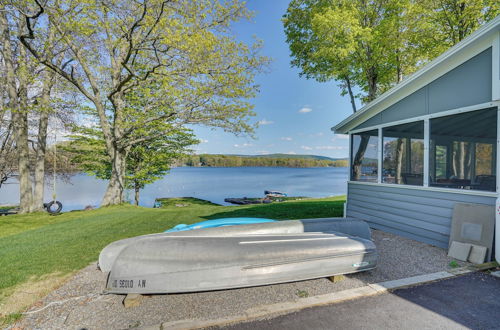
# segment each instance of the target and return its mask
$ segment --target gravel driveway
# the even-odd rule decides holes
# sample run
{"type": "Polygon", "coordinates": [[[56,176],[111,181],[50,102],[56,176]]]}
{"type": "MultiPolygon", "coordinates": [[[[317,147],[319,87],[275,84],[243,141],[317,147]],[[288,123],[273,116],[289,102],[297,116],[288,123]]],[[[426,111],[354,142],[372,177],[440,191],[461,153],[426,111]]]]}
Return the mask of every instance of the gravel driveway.
{"type": "Polygon", "coordinates": [[[373,238],[380,255],[379,263],[377,269],[363,273],[348,275],[344,281],[333,283],[326,279],[321,279],[249,288],[207,292],[150,296],[144,298],[140,306],[125,309],[122,304],[124,295],[99,295],[104,288],[106,275],[97,270],[96,264],[92,264],[79,272],[67,283],[33,306],[28,313],[16,326],[29,329],[59,329],[63,328],[76,329],[121,329],[147,326],[169,321],[192,319],[209,319],[225,317],[244,313],[247,309],[267,304],[296,300],[308,296],[330,293],[374,283],[440,271],[448,269],[451,259],[446,256],[446,250],[373,229],[373,238]]]}

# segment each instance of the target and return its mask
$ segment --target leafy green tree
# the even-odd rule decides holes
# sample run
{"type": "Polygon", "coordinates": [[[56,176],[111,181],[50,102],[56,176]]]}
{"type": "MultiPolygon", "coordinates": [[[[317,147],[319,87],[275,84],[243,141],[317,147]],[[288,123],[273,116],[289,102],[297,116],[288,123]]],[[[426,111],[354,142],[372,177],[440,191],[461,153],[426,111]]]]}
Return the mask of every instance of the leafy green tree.
{"type": "Polygon", "coordinates": [[[289,157],[274,158],[272,157],[248,156],[216,155],[218,154],[205,154],[201,155],[189,155],[177,162],[178,165],[185,166],[192,166],[196,167],[200,166],[217,167],[298,167],[347,167],[347,160],[323,160],[298,156],[293,158],[289,157]]]}
{"type": "MultiPolygon", "coordinates": [[[[407,53],[407,63],[413,52],[406,52],[410,45],[405,42],[403,33],[404,8],[408,1],[400,0],[377,0],[373,1],[355,0],[292,0],[283,18],[284,26],[292,57],[292,65],[301,69],[301,75],[321,81],[337,80],[341,82],[342,94],[349,94],[353,112],[357,110],[353,88],[357,87],[365,94],[361,95],[362,102],[370,102],[403,77],[405,68],[412,72],[410,65],[402,65],[402,56],[407,53]]],[[[363,136],[353,162],[353,177],[358,178],[361,173],[361,161],[368,145],[369,136],[363,136]]]]}
{"type": "Polygon", "coordinates": [[[365,93],[362,97],[362,101],[369,102],[390,86],[396,76],[394,58],[393,54],[397,51],[404,53],[403,41],[395,43],[389,39],[401,38],[396,31],[403,29],[398,22],[402,21],[403,10],[401,10],[403,1],[383,0],[370,1],[358,0],[292,0],[283,19],[284,26],[292,57],[292,65],[301,69],[301,75],[321,81],[336,80],[342,82],[341,86],[345,88],[344,93],[349,93],[351,100],[353,111],[356,111],[355,95],[352,89],[355,85],[365,93]]]}
{"type": "MultiPolygon", "coordinates": [[[[378,0],[371,1],[359,0],[292,0],[283,18],[284,26],[292,57],[292,65],[301,69],[301,75],[321,81],[335,80],[340,82],[343,95],[349,94],[353,112],[357,112],[355,98],[359,96],[364,103],[371,101],[407,76],[454,44],[460,41],[482,24],[498,15],[500,3],[494,0],[378,0]],[[357,95],[353,92],[354,88],[361,90],[362,95],[357,95]]],[[[359,178],[361,171],[361,163],[369,140],[369,136],[362,136],[358,150],[353,160],[353,177],[359,178]]]]}
{"type": "Polygon", "coordinates": [[[420,32],[425,32],[428,37],[432,36],[430,41],[439,51],[438,55],[448,48],[454,45],[462,40],[482,25],[491,20],[500,14],[500,2],[497,0],[422,0],[416,2],[416,6],[417,10],[424,14],[419,16],[422,18],[421,26],[426,27],[420,32]]]}
{"type": "MultiPolygon", "coordinates": [[[[154,140],[136,144],[128,153],[126,161],[125,182],[126,188],[134,190],[135,196],[135,204],[139,205],[140,190],[146,186],[164,177],[168,172],[177,159],[184,157],[190,151],[189,146],[199,143],[195,138],[191,130],[183,129],[178,130],[173,130],[168,134],[154,140]]],[[[81,170],[100,179],[109,180],[112,175],[112,165],[106,151],[105,142],[101,131],[94,128],[75,128],[75,132],[80,133],[72,136],[72,140],[68,143],[60,146],[64,151],[72,156],[72,162],[78,166],[81,170]]]]}
{"type": "Polygon", "coordinates": [[[340,82],[343,89],[342,93],[350,95],[353,111],[356,111],[355,98],[359,96],[364,103],[369,102],[448,48],[459,42],[481,25],[500,14],[500,2],[493,0],[377,0],[372,1],[358,0],[292,0],[283,19],[284,27],[292,58],[291,64],[301,70],[301,75],[321,81],[335,80],[340,82]],[[354,87],[362,91],[361,95],[357,95],[353,91],[354,87]]]}
{"type": "Polygon", "coordinates": [[[253,128],[247,121],[253,113],[249,100],[258,92],[253,77],[267,63],[267,59],[257,55],[261,44],[248,45],[236,40],[231,30],[231,23],[250,17],[244,2],[237,0],[144,0],[140,1],[128,0],[119,1],[109,0],[52,0],[44,1],[34,0],[35,6],[23,10],[27,23],[26,32],[21,38],[22,43],[36,59],[73,85],[86,99],[99,123],[111,165],[111,174],[108,186],[102,202],[104,206],[122,202],[125,185],[128,152],[138,145],[156,140],[177,131],[187,124],[198,124],[221,128],[232,133],[251,133],[253,128]],[[38,46],[48,37],[43,23],[48,18],[55,28],[54,47],[65,57],[60,65],[44,57],[38,46]]]}
{"type": "Polygon", "coordinates": [[[173,133],[169,136],[164,136],[149,143],[144,143],[134,146],[129,153],[127,159],[127,167],[126,180],[128,189],[133,189],[135,194],[135,204],[139,206],[139,197],[140,191],[145,185],[150,184],[164,177],[168,172],[175,161],[191,151],[188,147],[199,142],[190,131],[181,131],[173,133]]]}

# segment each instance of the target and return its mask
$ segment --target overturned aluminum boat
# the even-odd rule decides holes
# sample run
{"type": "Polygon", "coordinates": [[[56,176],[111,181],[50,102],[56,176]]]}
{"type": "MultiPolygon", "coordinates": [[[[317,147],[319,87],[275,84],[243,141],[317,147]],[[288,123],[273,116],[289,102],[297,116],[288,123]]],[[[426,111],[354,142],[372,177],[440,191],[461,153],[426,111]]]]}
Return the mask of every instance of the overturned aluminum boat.
{"type": "Polygon", "coordinates": [[[339,218],[294,220],[202,229],[147,235],[127,239],[111,243],[100,253],[99,264],[102,271],[110,271],[105,290],[110,293],[138,293],[143,294],[192,292],[255,286],[296,281],[364,271],[375,268],[377,261],[377,254],[375,246],[370,238],[370,230],[366,223],[359,220],[339,218]]]}

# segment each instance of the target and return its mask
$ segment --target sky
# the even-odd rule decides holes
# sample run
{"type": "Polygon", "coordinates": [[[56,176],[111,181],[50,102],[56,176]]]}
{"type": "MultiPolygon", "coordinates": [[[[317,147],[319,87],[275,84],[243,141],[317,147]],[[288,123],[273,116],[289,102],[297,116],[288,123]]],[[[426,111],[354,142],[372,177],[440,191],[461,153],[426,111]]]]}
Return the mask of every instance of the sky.
{"type": "Polygon", "coordinates": [[[261,54],[272,58],[270,69],[256,77],[260,92],[256,98],[250,101],[255,105],[254,111],[257,115],[250,120],[261,125],[255,132],[255,139],[247,137],[237,137],[221,130],[202,127],[194,127],[195,133],[202,142],[194,148],[196,153],[257,155],[261,154],[278,153],[320,155],[335,158],[348,157],[348,138],[344,135],[334,135],[330,128],[351,114],[352,110],[348,97],[340,97],[340,89],[335,81],[323,83],[299,77],[299,69],[290,67],[291,58],[281,19],[287,8],[289,0],[248,0],[247,7],[256,13],[251,21],[235,23],[234,31],[238,39],[250,43],[253,35],[263,41],[264,45],[261,54]]]}

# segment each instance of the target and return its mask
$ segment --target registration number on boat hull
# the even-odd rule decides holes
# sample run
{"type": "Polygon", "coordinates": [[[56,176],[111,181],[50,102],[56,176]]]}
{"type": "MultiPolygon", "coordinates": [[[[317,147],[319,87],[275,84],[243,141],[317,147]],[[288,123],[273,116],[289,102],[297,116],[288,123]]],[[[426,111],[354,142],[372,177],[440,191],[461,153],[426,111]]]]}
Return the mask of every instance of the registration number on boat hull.
{"type": "Polygon", "coordinates": [[[111,288],[116,289],[116,288],[125,289],[142,288],[146,288],[146,280],[135,280],[135,281],[131,279],[116,279],[111,281],[111,288]]]}

